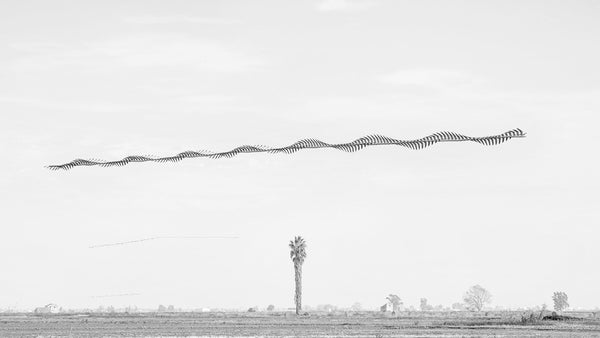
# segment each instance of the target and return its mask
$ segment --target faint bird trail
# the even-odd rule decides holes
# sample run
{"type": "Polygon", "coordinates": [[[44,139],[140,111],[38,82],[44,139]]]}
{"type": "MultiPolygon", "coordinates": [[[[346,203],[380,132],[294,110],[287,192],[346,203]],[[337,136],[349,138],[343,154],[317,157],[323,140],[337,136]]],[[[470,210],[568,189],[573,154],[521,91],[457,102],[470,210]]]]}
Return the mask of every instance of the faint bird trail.
{"type": "Polygon", "coordinates": [[[155,236],[157,237],[152,237],[134,240],[119,242],[101,244],[89,246],[90,249],[97,248],[115,246],[131,244],[149,241],[163,239],[237,239],[240,237],[234,236],[155,236]]]}
{"type": "Polygon", "coordinates": [[[497,145],[513,138],[523,138],[527,135],[520,129],[514,129],[502,134],[482,137],[472,137],[446,131],[435,133],[420,139],[412,140],[399,140],[380,135],[371,135],[360,138],[348,143],[331,144],[315,139],[304,139],[285,147],[273,148],[260,145],[253,146],[249,145],[244,145],[225,152],[195,151],[187,151],[171,156],[161,157],[132,155],[119,160],[112,161],[76,159],[64,164],[46,166],[52,170],[68,170],[78,166],[98,166],[105,167],[126,165],[132,162],[178,162],[187,158],[207,157],[215,159],[220,158],[230,158],[241,153],[283,153],[290,154],[303,149],[331,148],[349,152],[354,152],[369,146],[396,145],[406,147],[415,150],[423,149],[436,143],[449,142],[462,142],[469,141],[479,143],[483,145],[497,145]]]}
{"type": "Polygon", "coordinates": [[[124,293],[122,294],[112,294],[108,295],[90,296],[93,298],[104,298],[121,297],[134,296],[138,296],[142,294],[138,293],[124,293]]]}

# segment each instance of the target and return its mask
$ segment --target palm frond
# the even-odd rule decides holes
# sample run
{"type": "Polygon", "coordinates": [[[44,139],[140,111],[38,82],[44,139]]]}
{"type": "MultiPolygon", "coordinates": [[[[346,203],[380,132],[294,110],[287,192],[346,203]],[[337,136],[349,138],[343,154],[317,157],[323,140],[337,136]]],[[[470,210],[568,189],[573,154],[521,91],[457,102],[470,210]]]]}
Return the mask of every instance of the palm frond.
{"type": "Polygon", "coordinates": [[[306,250],[307,246],[305,241],[301,236],[297,236],[289,243],[290,253],[290,257],[295,263],[299,263],[302,264],[307,255],[306,250]]]}

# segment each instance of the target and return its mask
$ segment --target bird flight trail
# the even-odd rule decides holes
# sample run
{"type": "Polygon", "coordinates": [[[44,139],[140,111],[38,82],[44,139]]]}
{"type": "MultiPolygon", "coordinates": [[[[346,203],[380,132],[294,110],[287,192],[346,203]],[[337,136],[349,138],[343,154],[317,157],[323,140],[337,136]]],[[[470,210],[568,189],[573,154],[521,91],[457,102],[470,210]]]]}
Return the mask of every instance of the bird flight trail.
{"type": "Polygon", "coordinates": [[[142,294],[138,293],[125,293],[123,294],[112,294],[108,295],[90,296],[93,298],[104,298],[121,297],[134,296],[138,296],[142,294]]]}
{"type": "Polygon", "coordinates": [[[238,239],[238,236],[155,236],[157,237],[152,237],[133,240],[127,241],[110,243],[93,245],[89,246],[90,249],[97,248],[116,246],[123,245],[132,244],[162,239],[238,239]]]}
{"type": "Polygon", "coordinates": [[[137,162],[178,162],[184,159],[204,157],[213,159],[224,158],[230,158],[242,153],[278,153],[291,154],[303,149],[315,149],[330,148],[348,152],[354,152],[370,146],[400,146],[415,150],[420,150],[437,143],[452,142],[473,142],[488,146],[501,144],[513,138],[523,138],[527,135],[522,130],[517,128],[498,135],[479,137],[472,137],[452,132],[442,131],[416,140],[402,140],[380,135],[369,135],[347,143],[328,143],[315,139],[304,139],[284,147],[270,147],[259,145],[242,145],[228,151],[219,152],[203,151],[186,151],[170,156],[160,157],[133,155],[125,157],[119,160],[108,161],[91,159],[76,159],[68,163],[51,165],[46,167],[52,170],[68,170],[80,166],[118,167],[137,162]]]}

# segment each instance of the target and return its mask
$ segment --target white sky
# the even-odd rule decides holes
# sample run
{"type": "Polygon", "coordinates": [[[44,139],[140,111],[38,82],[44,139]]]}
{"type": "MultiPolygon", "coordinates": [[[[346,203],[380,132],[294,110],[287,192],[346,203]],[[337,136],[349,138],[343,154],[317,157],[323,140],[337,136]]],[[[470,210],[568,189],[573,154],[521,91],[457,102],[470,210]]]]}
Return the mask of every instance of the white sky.
{"type": "Polygon", "coordinates": [[[428,297],[430,304],[453,304],[474,283],[490,289],[495,305],[518,307],[551,304],[552,291],[565,290],[572,306],[592,308],[600,304],[599,237],[597,133],[600,102],[600,3],[596,1],[99,1],[12,1],[0,4],[0,187],[0,307],[32,308],[52,301],[64,307],[133,306],[154,308],[160,303],[190,308],[208,307],[293,306],[293,271],[286,244],[295,235],[305,236],[309,246],[304,271],[304,303],[346,306],[359,301],[367,308],[383,304],[388,293],[398,293],[407,305],[418,305],[419,298],[428,297]],[[130,154],[164,154],[197,149],[225,150],[241,144],[286,145],[307,137],[342,143],[373,132],[408,140],[446,129],[478,137],[514,129],[521,128],[529,135],[492,148],[470,143],[442,144],[418,152],[392,147],[373,148],[350,154],[332,150],[306,151],[290,155],[251,154],[228,160],[194,159],[175,164],[135,164],[120,168],[76,168],[67,172],[52,172],[43,167],[80,158],[116,159],[130,154]],[[240,240],[165,240],[107,248],[87,249],[91,245],[153,236],[238,235],[240,240]],[[127,293],[139,296],[99,298],[93,296],[127,293]]]}

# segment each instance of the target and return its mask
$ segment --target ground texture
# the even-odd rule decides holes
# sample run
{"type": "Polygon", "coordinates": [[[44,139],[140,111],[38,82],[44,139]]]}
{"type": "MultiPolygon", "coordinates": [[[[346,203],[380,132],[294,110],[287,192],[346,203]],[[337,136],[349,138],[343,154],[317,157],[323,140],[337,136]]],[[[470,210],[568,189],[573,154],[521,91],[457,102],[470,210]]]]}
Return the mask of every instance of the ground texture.
{"type": "Polygon", "coordinates": [[[600,337],[600,319],[592,313],[576,319],[564,320],[538,320],[524,324],[521,319],[527,317],[520,313],[485,313],[475,314],[453,313],[440,314],[414,313],[405,313],[397,317],[378,313],[358,313],[314,314],[298,317],[289,313],[174,313],[167,314],[151,313],[121,314],[55,314],[42,316],[30,314],[0,314],[0,337],[7,337],[270,337],[600,337]]]}

